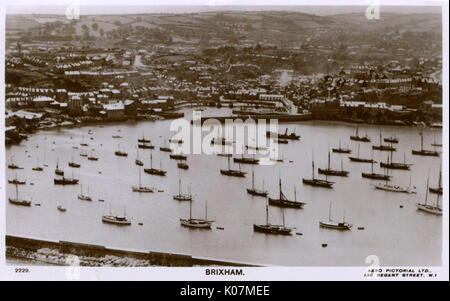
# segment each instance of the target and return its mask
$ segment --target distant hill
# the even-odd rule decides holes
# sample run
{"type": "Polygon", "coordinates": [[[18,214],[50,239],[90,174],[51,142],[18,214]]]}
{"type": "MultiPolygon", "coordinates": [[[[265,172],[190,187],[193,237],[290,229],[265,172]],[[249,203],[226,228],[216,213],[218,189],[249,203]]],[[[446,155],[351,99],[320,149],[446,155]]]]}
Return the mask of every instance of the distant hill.
{"type": "MultiPolygon", "coordinates": [[[[77,36],[81,35],[83,23],[90,28],[96,22],[99,29],[89,32],[94,36],[99,36],[100,27],[105,34],[113,30],[124,29],[130,26],[134,28],[139,27],[151,30],[159,30],[175,36],[186,38],[207,35],[212,38],[220,38],[229,39],[245,37],[251,39],[291,39],[320,31],[332,31],[352,32],[375,31],[379,32],[395,30],[398,34],[406,31],[417,32],[426,32],[441,33],[441,14],[407,14],[381,13],[380,20],[368,20],[364,14],[356,13],[321,16],[297,12],[277,11],[222,11],[220,12],[212,12],[177,14],[110,15],[91,15],[83,16],[75,22],[77,36]]],[[[45,23],[58,21],[66,24],[70,21],[62,15],[6,15],[6,31],[25,31],[42,27],[45,23]]]]}

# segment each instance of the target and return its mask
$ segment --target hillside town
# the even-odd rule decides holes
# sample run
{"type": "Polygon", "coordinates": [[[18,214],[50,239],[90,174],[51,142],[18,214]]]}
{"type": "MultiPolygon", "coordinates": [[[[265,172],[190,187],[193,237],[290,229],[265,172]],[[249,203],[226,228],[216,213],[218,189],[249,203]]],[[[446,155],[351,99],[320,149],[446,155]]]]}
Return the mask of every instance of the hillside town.
{"type": "MultiPolygon", "coordinates": [[[[315,31],[302,43],[291,42],[284,46],[262,39],[242,39],[233,42],[208,36],[197,40],[175,41],[164,34],[152,31],[152,36],[138,34],[146,31],[138,26],[122,28],[100,34],[121,42],[111,47],[98,47],[95,43],[89,44],[101,28],[95,22],[90,27],[83,25],[83,33],[71,35],[66,39],[59,39],[55,22],[46,22],[41,26],[8,36],[6,42],[6,92],[5,96],[6,118],[6,143],[16,143],[37,129],[62,126],[72,126],[83,123],[146,119],[177,118],[184,115],[178,111],[184,107],[231,107],[234,116],[274,114],[307,114],[311,119],[332,120],[360,123],[418,126],[441,126],[442,114],[442,56],[438,43],[422,49],[409,41],[415,37],[409,32],[391,37],[390,43],[376,41],[360,45],[353,42],[324,42],[320,31],[315,31]],[[389,44],[389,56],[384,59],[360,54],[385,52],[389,44]]],[[[226,26],[238,26],[230,19],[226,26]]],[[[251,30],[243,25],[239,25],[240,30],[251,30]]],[[[222,16],[220,25],[228,19],[222,16]]]]}

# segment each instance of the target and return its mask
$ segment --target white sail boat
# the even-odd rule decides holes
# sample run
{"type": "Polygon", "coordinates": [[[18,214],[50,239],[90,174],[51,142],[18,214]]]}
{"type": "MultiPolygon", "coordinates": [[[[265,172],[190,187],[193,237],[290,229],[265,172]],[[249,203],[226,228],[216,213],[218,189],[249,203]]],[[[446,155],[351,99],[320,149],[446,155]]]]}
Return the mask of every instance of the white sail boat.
{"type": "Polygon", "coordinates": [[[139,168],[139,185],[137,186],[132,186],[132,191],[137,192],[154,192],[153,189],[145,186],[142,186],[141,181],[141,168],[139,168]]]}
{"type": "Polygon", "coordinates": [[[436,206],[429,204],[428,203],[429,181],[429,177],[428,175],[427,180],[425,196],[425,202],[423,203],[417,203],[416,205],[418,210],[437,215],[442,215],[443,210],[441,209],[439,202],[440,196],[441,195],[437,194],[436,206]]]}
{"type": "Polygon", "coordinates": [[[343,221],[339,222],[333,221],[331,217],[332,213],[332,203],[330,202],[329,214],[329,218],[328,221],[320,221],[319,224],[321,227],[333,229],[344,230],[349,230],[351,229],[353,225],[345,221],[345,211],[344,209],[343,221]]]}

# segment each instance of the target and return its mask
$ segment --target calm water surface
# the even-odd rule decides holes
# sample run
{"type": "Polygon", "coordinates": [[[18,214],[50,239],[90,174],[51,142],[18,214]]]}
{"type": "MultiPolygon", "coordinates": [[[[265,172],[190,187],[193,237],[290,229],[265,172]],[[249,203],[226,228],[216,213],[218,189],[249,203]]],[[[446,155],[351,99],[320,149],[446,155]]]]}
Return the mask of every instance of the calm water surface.
{"type": "MultiPolygon", "coordinates": [[[[333,190],[302,185],[301,178],[311,178],[311,159],[314,155],[316,167],[326,167],[328,148],[337,147],[340,138],[343,146],[349,146],[356,156],[357,142],[348,140],[356,126],[342,123],[312,122],[280,124],[280,132],[286,127],[302,136],[302,140],[279,146],[279,152],[284,161],[273,166],[255,166],[256,184],[260,189],[263,181],[271,196],[278,195],[278,175],[282,176],[284,193],[289,199],[294,199],[294,185],[297,192],[297,199],[307,203],[303,210],[284,209],[286,225],[294,227],[304,235],[281,236],[253,233],[253,223],[265,223],[265,198],[248,196],[246,188],[251,186],[252,165],[241,165],[242,170],[249,172],[245,179],[222,176],[218,170],[228,167],[226,158],[210,155],[188,155],[189,170],[181,171],[184,192],[190,182],[193,196],[193,217],[204,217],[206,199],[208,203],[208,218],[216,221],[212,230],[207,231],[189,229],[180,226],[179,219],[189,216],[189,203],[174,201],[171,196],[178,193],[179,170],[174,160],[169,159],[168,153],[160,152],[159,147],[174,134],[169,132],[170,120],[153,122],[132,122],[40,131],[19,145],[8,147],[5,154],[7,163],[14,155],[14,162],[25,168],[21,170],[6,169],[7,179],[17,178],[26,180],[28,184],[19,186],[20,197],[42,205],[26,207],[7,204],[7,234],[99,244],[119,248],[187,253],[192,255],[275,265],[310,266],[326,265],[337,266],[343,265],[364,266],[367,255],[379,256],[381,265],[441,265],[442,218],[417,211],[414,203],[424,200],[427,173],[430,172],[430,186],[437,186],[441,158],[433,157],[411,156],[411,149],[420,147],[419,129],[402,127],[361,126],[360,135],[367,131],[373,143],[360,143],[360,157],[371,157],[371,144],[378,144],[380,129],[385,137],[395,134],[400,141],[394,154],[394,161],[402,161],[405,152],[407,162],[414,164],[410,171],[390,171],[394,183],[408,186],[410,179],[417,188],[417,194],[394,193],[375,190],[371,180],[361,178],[361,171],[370,172],[370,164],[349,162],[347,154],[331,154],[332,168],[339,169],[342,156],[344,168],[351,172],[348,178],[334,177],[329,179],[336,182],[333,190]],[[132,192],[131,186],[137,184],[139,167],[135,165],[137,140],[144,133],[156,147],[153,153],[153,166],[168,170],[165,177],[152,176],[142,172],[142,185],[159,188],[165,192],[145,193],[132,192]],[[57,186],[53,184],[56,159],[67,175],[79,178],[85,194],[89,191],[93,202],[77,200],[81,185],[57,186]],[[341,220],[345,211],[346,221],[354,224],[352,230],[344,232],[319,228],[319,220],[327,220],[331,201],[333,219],[341,220]],[[102,223],[101,216],[109,212],[111,207],[112,214],[125,214],[132,218],[133,226],[121,227],[102,223]],[[79,144],[83,140],[90,145],[84,148],[88,153],[93,148],[100,161],[90,161],[79,155],[82,148],[79,144]],[[119,143],[122,150],[128,152],[128,158],[114,156],[119,143]],[[38,161],[40,165],[47,164],[43,172],[31,171],[38,161]],[[73,169],[67,166],[72,157],[82,168],[73,169]],[[59,212],[56,208],[59,203],[68,208],[66,213],[59,212]],[[113,139],[118,133],[123,139],[113,139]],[[329,247],[323,248],[321,243],[327,243],[329,247]]],[[[429,149],[435,138],[441,142],[441,130],[424,129],[424,146],[429,149]]],[[[274,224],[283,222],[281,208],[270,207],[269,220],[274,224]]],[[[139,156],[147,168],[150,164],[150,150],[139,150],[139,156]]],[[[373,159],[385,161],[388,153],[375,151],[373,159]]],[[[7,184],[7,197],[15,197],[15,186],[7,184]]],[[[220,111],[208,108],[202,115],[216,115],[220,111]]],[[[430,194],[429,202],[436,202],[436,195],[430,194]]],[[[375,172],[383,172],[377,163],[375,172]]],[[[185,111],[187,117],[191,117],[191,111],[185,111]]]]}

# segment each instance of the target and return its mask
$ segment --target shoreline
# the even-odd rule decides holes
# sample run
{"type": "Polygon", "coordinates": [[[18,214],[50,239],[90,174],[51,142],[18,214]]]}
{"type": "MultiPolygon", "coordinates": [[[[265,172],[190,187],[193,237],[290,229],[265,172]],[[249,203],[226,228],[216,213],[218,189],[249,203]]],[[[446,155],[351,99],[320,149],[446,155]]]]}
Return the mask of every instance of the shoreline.
{"type": "MultiPolygon", "coordinates": [[[[438,129],[442,130],[442,122],[440,126],[426,125],[424,122],[415,124],[406,124],[391,122],[378,123],[374,122],[367,122],[363,120],[333,119],[315,118],[313,113],[308,113],[306,114],[285,115],[283,114],[260,114],[248,115],[210,116],[201,118],[201,123],[202,123],[209,119],[217,119],[223,124],[225,120],[229,119],[233,120],[240,119],[244,121],[248,119],[263,119],[265,120],[276,119],[281,123],[291,122],[292,123],[300,123],[310,121],[316,121],[336,123],[342,123],[351,125],[380,126],[392,126],[416,128],[418,127],[432,129],[438,129]]],[[[28,137],[41,131],[77,128],[93,125],[97,126],[101,125],[105,126],[113,124],[118,124],[118,125],[130,122],[151,121],[155,122],[163,120],[167,120],[178,119],[176,118],[165,118],[160,115],[158,119],[155,114],[154,117],[149,119],[143,118],[128,118],[121,120],[113,120],[109,121],[103,120],[91,120],[82,122],[67,124],[61,124],[53,126],[37,128],[37,129],[30,133],[18,133],[18,135],[26,135],[27,137],[20,140],[19,142],[6,144],[6,146],[13,145],[18,145],[22,140],[26,140],[28,137]]],[[[176,110],[175,114],[181,112],[176,110]]],[[[192,125],[192,120],[190,122],[192,125]]]]}

